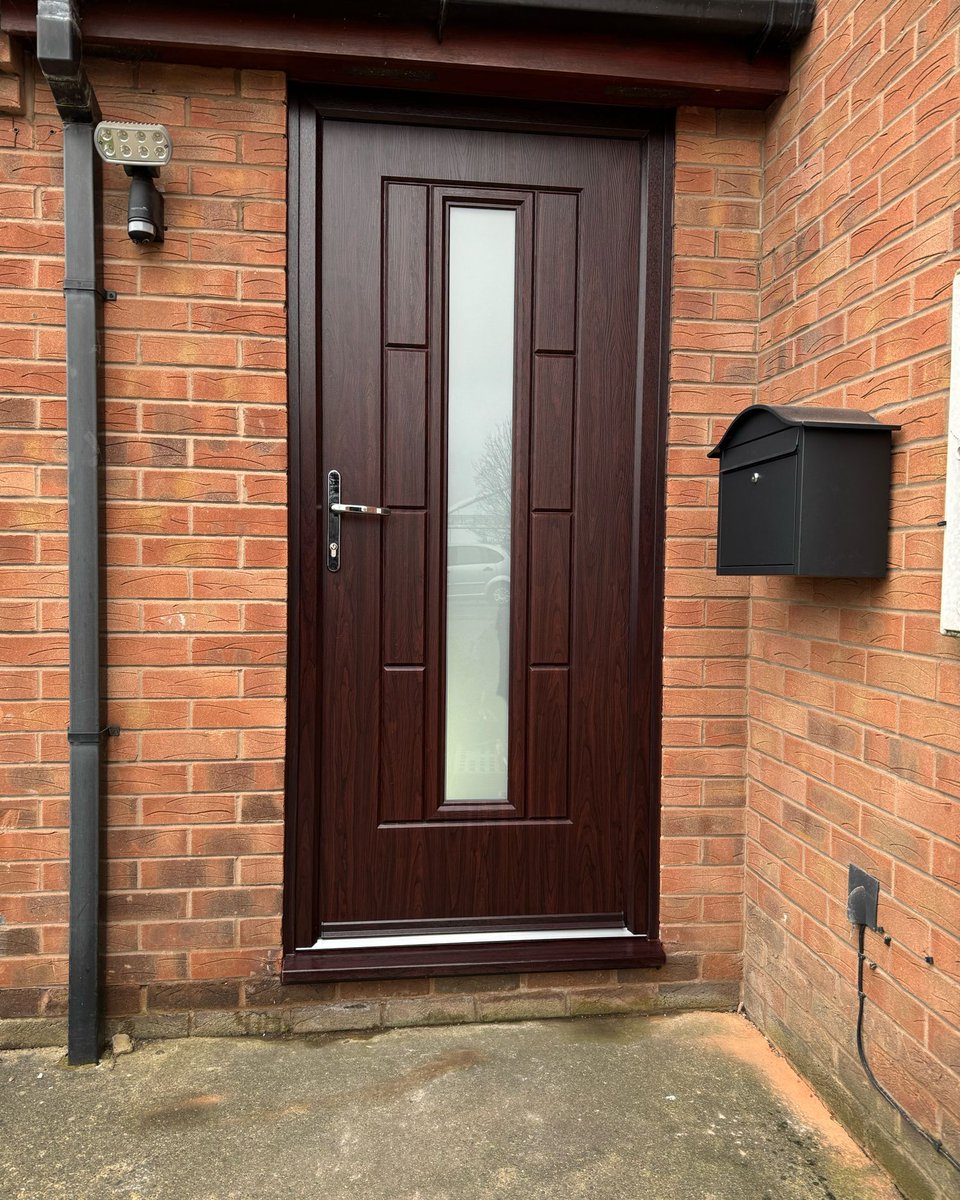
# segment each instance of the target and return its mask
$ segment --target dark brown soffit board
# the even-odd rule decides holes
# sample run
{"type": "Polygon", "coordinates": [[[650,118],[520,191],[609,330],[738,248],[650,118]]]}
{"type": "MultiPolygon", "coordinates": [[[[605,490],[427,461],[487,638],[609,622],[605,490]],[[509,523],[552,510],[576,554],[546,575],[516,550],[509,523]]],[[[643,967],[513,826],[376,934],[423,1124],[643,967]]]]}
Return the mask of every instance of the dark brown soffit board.
{"type": "MultiPolygon", "coordinates": [[[[99,0],[83,7],[82,31],[86,53],[183,63],[281,70],[294,79],[307,82],[585,103],[658,106],[689,104],[762,108],[787,91],[790,59],[785,55],[762,55],[751,62],[744,48],[717,41],[630,39],[612,34],[469,26],[450,29],[439,42],[434,28],[424,24],[367,23],[228,9],[208,9],[199,4],[133,5],[116,0],[99,0]]],[[[35,37],[36,0],[3,0],[0,27],[13,36],[35,37]]]]}

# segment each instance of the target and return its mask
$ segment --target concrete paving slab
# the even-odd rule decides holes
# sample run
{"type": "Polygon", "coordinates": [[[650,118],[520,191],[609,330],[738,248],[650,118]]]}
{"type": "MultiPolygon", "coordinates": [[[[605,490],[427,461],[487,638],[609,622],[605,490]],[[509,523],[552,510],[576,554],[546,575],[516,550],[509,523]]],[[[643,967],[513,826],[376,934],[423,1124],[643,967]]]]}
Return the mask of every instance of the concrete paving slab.
{"type": "Polygon", "coordinates": [[[887,1178],[863,1156],[810,1091],[745,1019],[720,1013],[662,1018],[599,1018],[399,1030],[282,1041],[198,1038],[143,1044],[92,1069],[63,1069],[58,1050],[13,1051],[0,1054],[0,1195],[6,1200],[98,1200],[105,1197],[144,1200],[521,1200],[893,1200],[898,1194],[887,1178]]]}

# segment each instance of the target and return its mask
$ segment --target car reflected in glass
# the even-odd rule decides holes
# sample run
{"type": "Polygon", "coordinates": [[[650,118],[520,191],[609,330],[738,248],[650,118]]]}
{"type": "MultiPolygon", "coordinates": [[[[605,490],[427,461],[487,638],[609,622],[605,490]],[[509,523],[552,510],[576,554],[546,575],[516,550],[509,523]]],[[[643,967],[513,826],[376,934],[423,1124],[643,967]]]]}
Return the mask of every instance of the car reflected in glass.
{"type": "Polygon", "coordinates": [[[482,544],[455,544],[448,547],[447,564],[447,590],[450,599],[482,599],[497,604],[508,604],[510,592],[510,557],[502,547],[482,544]]]}

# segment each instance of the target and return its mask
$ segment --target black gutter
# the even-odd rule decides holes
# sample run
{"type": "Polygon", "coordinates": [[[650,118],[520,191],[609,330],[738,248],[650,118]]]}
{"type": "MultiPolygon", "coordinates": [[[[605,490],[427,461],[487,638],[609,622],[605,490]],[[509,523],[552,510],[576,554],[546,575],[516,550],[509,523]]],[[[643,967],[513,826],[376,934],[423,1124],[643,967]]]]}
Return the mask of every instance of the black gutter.
{"type": "Polygon", "coordinates": [[[99,1056],[99,915],[101,724],[99,632],[100,584],[98,399],[98,346],[101,312],[98,239],[101,163],[94,147],[94,126],[101,114],[83,67],[80,31],[75,0],[37,0],[37,56],[63,122],[67,438],[68,484],[69,637],[69,760],[70,766],[68,1062],[72,1065],[96,1063],[99,1056]]]}
{"type": "MultiPolygon", "coordinates": [[[[328,0],[322,5],[308,5],[299,0],[276,0],[268,6],[271,13],[294,22],[315,16],[347,22],[374,22],[386,24],[428,24],[442,38],[443,31],[466,24],[497,28],[517,26],[619,34],[632,40],[652,36],[696,40],[717,39],[738,43],[753,52],[789,50],[810,32],[816,10],[816,0],[406,0],[402,5],[393,0],[328,0]]],[[[265,8],[262,0],[198,0],[190,7],[198,13],[263,16],[265,8]]],[[[3,29],[17,35],[33,35],[32,0],[4,0],[3,29]]],[[[92,28],[98,17],[107,21],[115,5],[106,0],[85,0],[84,8],[92,28]]]]}
{"type": "MultiPolygon", "coordinates": [[[[490,22],[523,15],[552,19],[578,20],[581,25],[611,20],[624,30],[631,26],[635,34],[646,32],[671,32],[675,34],[731,38],[750,43],[754,49],[783,49],[793,46],[810,31],[816,9],[816,0],[441,0],[446,23],[451,24],[459,16],[490,22]]],[[[389,10],[390,6],[381,4],[381,10],[389,10]]]]}

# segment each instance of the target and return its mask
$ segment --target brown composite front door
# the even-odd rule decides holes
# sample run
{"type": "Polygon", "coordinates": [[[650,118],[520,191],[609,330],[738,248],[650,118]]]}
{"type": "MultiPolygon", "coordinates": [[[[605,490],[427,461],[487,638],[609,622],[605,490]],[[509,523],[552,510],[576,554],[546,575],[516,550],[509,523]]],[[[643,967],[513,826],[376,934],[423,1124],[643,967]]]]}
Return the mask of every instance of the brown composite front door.
{"type": "Polygon", "coordinates": [[[560,963],[657,961],[652,846],[653,600],[658,589],[656,465],[657,395],[644,383],[645,327],[649,320],[649,140],[321,119],[311,109],[299,131],[299,190],[314,189],[316,241],[300,236],[300,296],[308,254],[314,267],[315,304],[303,303],[299,319],[300,355],[312,363],[299,389],[299,578],[296,574],[300,699],[295,733],[288,935],[288,975],[404,973],[560,963]]]}

